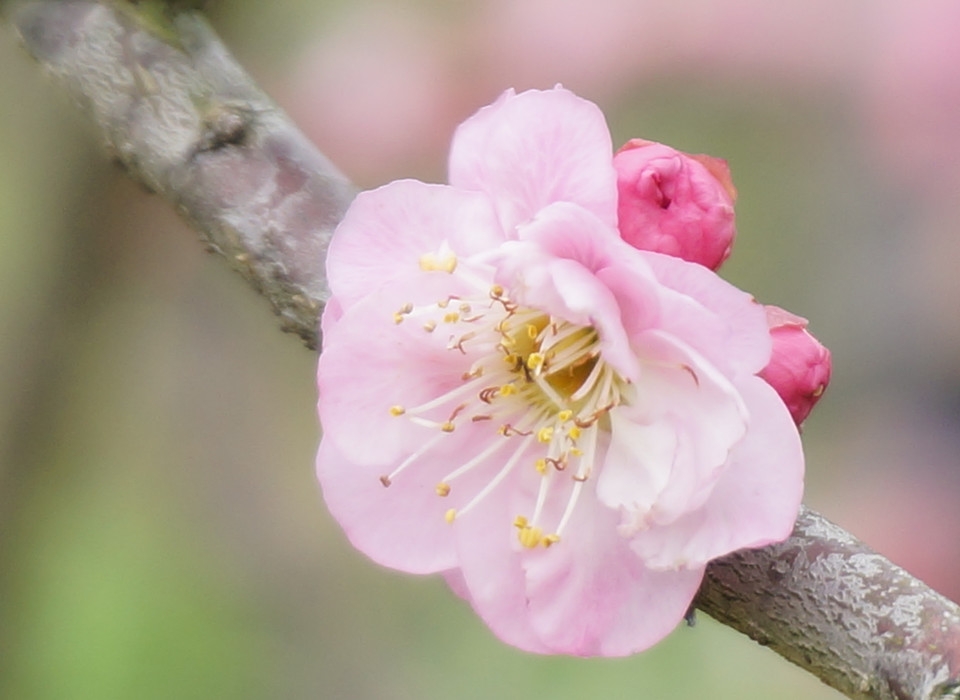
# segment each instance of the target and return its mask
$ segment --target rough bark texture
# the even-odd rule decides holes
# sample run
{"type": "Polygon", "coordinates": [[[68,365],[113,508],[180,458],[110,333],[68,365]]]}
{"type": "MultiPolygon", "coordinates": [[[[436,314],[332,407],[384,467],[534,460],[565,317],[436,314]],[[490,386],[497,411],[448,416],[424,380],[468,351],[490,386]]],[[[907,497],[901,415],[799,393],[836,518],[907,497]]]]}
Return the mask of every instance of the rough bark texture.
{"type": "Polygon", "coordinates": [[[93,117],[112,154],[145,186],[167,198],[189,219],[210,246],[221,254],[271,302],[286,330],[297,333],[312,349],[318,345],[317,317],[327,296],[323,259],[330,236],[356,190],[256,86],[225,49],[199,14],[168,11],[161,2],[101,2],[65,0],[24,4],[14,14],[14,22],[27,49],[93,117]]]}
{"type": "MultiPolygon", "coordinates": [[[[89,111],[111,150],[136,178],[174,203],[204,238],[273,303],[286,329],[297,333],[312,349],[318,345],[317,318],[328,295],[323,262],[328,240],[355,190],[245,75],[199,15],[152,0],[129,2],[118,0],[45,0],[22,5],[12,18],[28,51],[89,111]]],[[[960,609],[817,514],[804,510],[789,541],[764,549],[738,552],[711,564],[696,603],[701,610],[768,646],[852,698],[932,700],[936,698],[960,698],[960,609]]]]}
{"type": "Polygon", "coordinates": [[[960,608],[819,515],[806,509],[802,510],[792,537],[783,543],[757,550],[743,550],[711,563],[696,603],[701,610],[766,645],[852,698],[913,699],[960,698],[960,608]]]}

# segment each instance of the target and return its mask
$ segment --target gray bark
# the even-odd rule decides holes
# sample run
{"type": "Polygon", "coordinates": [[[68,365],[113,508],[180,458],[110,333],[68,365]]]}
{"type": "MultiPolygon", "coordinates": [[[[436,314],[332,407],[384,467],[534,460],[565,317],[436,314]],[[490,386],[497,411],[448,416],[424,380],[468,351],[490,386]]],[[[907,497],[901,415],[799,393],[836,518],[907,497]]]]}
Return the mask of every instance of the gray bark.
{"type": "MultiPolygon", "coordinates": [[[[328,296],[323,259],[329,238],[356,190],[255,85],[231,57],[200,15],[152,0],[134,3],[117,0],[47,0],[26,3],[11,16],[26,48],[92,117],[112,154],[135,178],[173,203],[214,251],[219,252],[273,304],[284,329],[298,334],[310,348],[318,347],[317,319],[328,296]]],[[[735,553],[712,563],[695,603],[699,609],[764,644],[852,698],[929,700],[960,697],[960,608],[810,510],[802,511],[792,538],[775,546],[735,553]]]]}

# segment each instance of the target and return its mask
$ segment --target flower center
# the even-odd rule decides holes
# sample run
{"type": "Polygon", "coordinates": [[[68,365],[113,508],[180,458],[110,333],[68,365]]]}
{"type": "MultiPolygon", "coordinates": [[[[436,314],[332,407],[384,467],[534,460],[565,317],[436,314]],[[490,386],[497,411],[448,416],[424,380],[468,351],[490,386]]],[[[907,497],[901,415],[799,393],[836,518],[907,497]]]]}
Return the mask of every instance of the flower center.
{"type": "MultiPolygon", "coordinates": [[[[514,521],[520,543],[527,548],[553,545],[559,539],[596,464],[599,430],[609,430],[608,413],[622,402],[627,383],[602,359],[599,334],[594,327],[574,324],[532,308],[522,307],[510,300],[503,288],[495,284],[473,298],[448,297],[428,306],[403,305],[393,316],[395,323],[419,323],[427,334],[449,328],[448,350],[464,354],[470,363],[456,388],[413,408],[400,403],[389,408],[392,415],[438,432],[381,481],[385,487],[457,429],[489,431],[489,445],[457,466],[435,486],[438,497],[448,497],[459,478],[497,457],[504,464],[463,507],[446,511],[447,523],[466,515],[517,469],[533,468],[539,475],[539,487],[531,513],[518,515],[514,521]],[[563,513],[553,527],[547,530],[542,522],[550,494],[565,478],[573,481],[563,513]]],[[[452,274],[456,265],[447,265],[443,270],[452,274]]]]}

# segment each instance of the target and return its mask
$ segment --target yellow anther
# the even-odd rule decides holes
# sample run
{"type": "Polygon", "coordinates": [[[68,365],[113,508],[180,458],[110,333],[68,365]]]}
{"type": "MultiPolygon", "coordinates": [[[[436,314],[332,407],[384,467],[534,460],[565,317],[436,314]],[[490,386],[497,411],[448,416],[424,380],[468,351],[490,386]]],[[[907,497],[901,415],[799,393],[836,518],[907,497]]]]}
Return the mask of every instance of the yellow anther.
{"type": "Polygon", "coordinates": [[[402,322],[404,318],[404,315],[399,312],[395,312],[393,315],[393,319],[396,324],[398,324],[402,322]]]}
{"type": "Polygon", "coordinates": [[[504,357],[504,362],[509,365],[515,366],[519,360],[519,357],[514,353],[510,353],[504,357]]]}
{"type": "Polygon", "coordinates": [[[551,534],[543,537],[543,544],[545,548],[549,548],[550,546],[559,542],[560,540],[560,536],[556,534],[551,534]]]}
{"type": "Polygon", "coordinates": [[[449,304],[451,299],[450,298],[446,298],[437,302],[437,306],[440,308],[446,308],[449,304]]]}
{"type": "Polygon", "coordinates": [[[437,326],[436,322],[431,320],[423,324],[423,329],[428,332],[433,332],[437,326]]]}
{"type": "Polygon", "coordinates": [[[547,464],[546,459],[541,458],[536,460],[535,465],[536,471],[543,475],[547,473],[547,464]]]}
{"type": "Polygon", "coordinates": [[[561,422],[566,422],[570,420],[573,416],[573,412],[568,409],[560,411],[557,415],[557,419],[561,422]]]}
{"type": "Polygon", "coordinates": [[[435,253],[426,253],[420,257],[419,262],[420,268],[424,271],[441,271],[451,273],[456,269],[457,263],[457,258],[452,252],[439,259],[435,253]]]}
{"type": "Polygon", "coordinates": [[[551,426],[546,426],[541,428],[537,432],[537,440],[542,443],[549,443],[553,438],[554,432],[554,428],[551,426]]]}
{"type": "Polygon", "coordinates": [[[567,432],[568,436],[571,440],[575,441],[579,439],[581,435],[581,428],[575,426],[571,426],[567,432]]]}
{"type": "Polygon", "coordinates": [[[443,320],[446,323],[456,323],[460,318],[460,314],[457,312],[451,312],[444,315],[443,320]]]}
{"type": "Polygon", "coordinates": [[[450,485],[444,482],[441,482],[436,485],[435,490],[438,496],[445,497],[449,495],[451,489],[450,485]]]}
{"type": "Polygon", "coordinates": [[[504,288],[500,285],[493,285],[490,290],[490,296],[496,299],[502,297],[504,293],[504,288]]]}
{"type": "Polygon", "coordinates": [[[528,521],[526,517],[522,515],[517,515],[514,521],[514,526],[520,529],[527,527],[528,521]]]}
{"type": "Polygon", "coordinates": [[[512,384],[504,384],[499,387],[498,394],[500,396],[509,396],[515,394],[517,388],[512,384]]]}
{"type": "Polygon", "coordinates": [[[398,405],[394,405],[390,407],[389,411],[392,416],[400,416],[404,414],[405,410],[403,406],[398,405]]]}
{"type": "Polygon", "coordinates": [[[445,521],[448,523],[453,523],[457,516],[457,510],[452,508],[447,510],[444,516],[445,521]]]}
{"type": "Polygon", "coordinates": [[[539,331],[535,325],[531,324],[527,324],[526,328],[528,337],[532,340],[535,340],[539,334],[539,331]]]}
{"type": "Polygon", "coordinates": [[[452,421],[448,421],[440,425],[440,429],[444,432],[449,433],[453,432],[455,429],[455,425],[452,421]]]}
{"type": "Polygon", "coordinates": [[[569,450],[569,453],[574,456],[578,457],[583,456],[583,452],[581,449],[574,447],[569,450]]]}
{"type": "Polygon", "coordinates": [[[526,548],[531,549],[536,547],[543,541],[542,529],[538,527],[532,527],[528,525],[520,529],[518,534],[521,545],[526,548]]]}
{"type": "Polygon", "coordinates": [[[536,352],[529,354],[526,363],[527,367],[531,370],[535,371],[540,368],[543,364],[545,359],[543,354],[536,352]]]}

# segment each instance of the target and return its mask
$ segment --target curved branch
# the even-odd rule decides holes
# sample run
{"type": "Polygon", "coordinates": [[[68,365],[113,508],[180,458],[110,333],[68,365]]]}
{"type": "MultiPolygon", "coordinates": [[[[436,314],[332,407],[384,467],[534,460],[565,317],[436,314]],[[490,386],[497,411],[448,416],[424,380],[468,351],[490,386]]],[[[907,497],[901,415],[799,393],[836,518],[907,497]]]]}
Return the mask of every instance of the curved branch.
{"type": "MultiPolygon", "coordinates": [[[[249,79],[197,13],[171,10],[157,0],[40,0],[23,5],[12,17],[28,51],[61,83],[92,116],[112,153],[137,179],[172,202],[194,224],[203,238],[272,302],[284,325],[314,349],[318,344],[317,317],[328,296],[323,261],[330,235],[354,195],[354,188],[249,79]]],[[[792,538],[776,546],[735,553],[711,564],[696,603],[701,610],[766,645],[852,698],[930,700],[960,696],[960,609],[814,512],[803,510],[792,538]]]]}
{"type": "Polygon", "coordinates": [[[354,188],[241,69],[199,14],[187,12],[168,13],[159,2],[102,2],[66,0],[28,3],[14,13],[14,23],[27,49],[93,117],[111,153],[135,178],[173,203],[215,251],[220,253],[272,303],[285,329],[299,335],[311,349],[318,345],[317,317],[327,296],[323,259],[332,232],[355,193],[354,188]]]}

